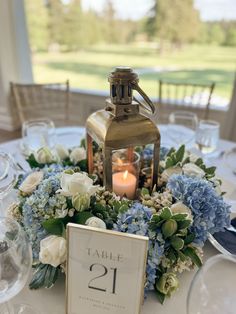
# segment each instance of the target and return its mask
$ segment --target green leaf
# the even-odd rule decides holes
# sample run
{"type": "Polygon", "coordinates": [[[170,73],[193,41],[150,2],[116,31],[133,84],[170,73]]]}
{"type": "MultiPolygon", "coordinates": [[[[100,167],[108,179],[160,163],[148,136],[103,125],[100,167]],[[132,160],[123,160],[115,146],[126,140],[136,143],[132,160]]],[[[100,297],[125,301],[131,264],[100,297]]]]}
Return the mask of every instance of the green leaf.
{"type": "Polygon", "coordinates": [[[186,246],[187,245],[189,244],[192,243],[195,238],[195,234],[191,233],[187,235],[184,240],[186,246]]]}
{"type": "Polygon", "coordinates": [[[175,148],[172,147],[167,154],[168,157],[172,155],[175,151],[175,148]]]}
{"type": "Polygon", "coordinates": [[[37,162],[34,156],[34,154],[30,154],[26,160],[31,168],[43,168],[44,166],[44,164],[41,164],[37,162]]]}
{"type": "Polygon", "coordinates": [[[202,158],[198,158],[195,162],[196,165],[199,166],[203,165],[203,159],[202,158]]]}
{"type": "Polygon", "coordinates": [[[176,236],[172,236],[170,240],[170,242],[172,246],[175,250],[181,250],[184,246],[184,240],[176,236]]]}
{"type": "Polygon", "coordinates": [[[142,188],[141,192],[141,196],[150,195],[149,190],[146,188],[142,188]]]}
{"type": "Polygon", "coordinates": [[[161,212],[160,214],[160,218],[164,220],[167,220],[171,218],[172,217],[172,213],[170,209],[168,207],[164,207],[161,212]]]}
{"type": "Polygon", "coordinates": [[[63,221],[61,218],[56,218],[58,219],[49,219],[43,222],[42,225],[47,232],[54,235],[62,236],[64,232],[65,229],[63,221]]]}
{"type": "Polygon", "coordinates": [[[172,216],[172,220],[173,219],[176,221],[183,221],[187,218],[188,214],[176,214],[172,216]]]}
{"type": "Polygon", "coordinates": [[[188,219],[180,221],[178,221],[178,229],[185,229],[189,227],[191,225],[192,221],[188,219]]]}
{"type": "Polygon", "coordinates": [[[201,267],[202,265],[202,263],[200,259],[196,253],[194,248],[192,247],[187,247],[183,252],[184,254],[190,258],[191,258],[192,261],[196,266],[201,267]]]}
{"type": "Polygon", "coordinates": [[[174,249],[170,247],[170,249],[168,251],[167,258],[174,263],[177,259],[174,249]]]}
{"type": "Polygon", "coordinates": [[[185,150],[185,145],[181,145],[177,152],[176,153],[176,159],[177,163],[182,161],[184,156],[185,150]]]}
{"type": "Polygon", "coordinates": [[[87,164],[87,159],[86,159],[79,161],[78,166],[79,166],[81,171],[83,171],[87,172],[88,169],[87,164]]]}
{"type": "Polygon", "coordinates": [[[81,138],[80,147],[84,147],[82,148],[86,149],[86,141],[84,137],[82,140],[81,138]]]}
{"type": "Polygon", "coordinates": [[[156,295],[158,300],[162,305],[164,303],[166,295],[165,295],[159,291],[157,289],[156,291],[156,295]]]}
{"type": "Polygon", "coordinates": [[[77,213],[74,217],[74,219],[75,223],[84,225],[87,220],[88,219],[94,216],[89,212],[87,211],[82,211],[84,212],[77,213]]]}
{"type": "Polygon", "coordinates": [[[213,166],[213,167],[206,168],[205,170],[206,174],[210,175],[214,175],[216,170],[216,167],[213,166]]]}
{"type": "Polygon", "coordinates": [[[186,260],[186,256],[180,251],[177,252],[177,253],[180,260],[183,262],[186,260]]]}
{"type": "Polygon", "coordinates": [[[33,276],[29,285],[29,288],[32,289],[47,288],[51,288],[57,280],[59,272],[59,269],[48,264],[42,264],[40,263],[36,268],[34,272],[33,276]]]}
{"type": "Polygon", "coordinates": [[[167,157],[165,167],[166,169],[174,166],[175,164],[171,157],[167,157]]]}
{"type": "Polygon", "coordinates": [[[188,157],[186,157],[182,163],[182,166],[188,163],[190,163],[190,158],[188,157]]]}

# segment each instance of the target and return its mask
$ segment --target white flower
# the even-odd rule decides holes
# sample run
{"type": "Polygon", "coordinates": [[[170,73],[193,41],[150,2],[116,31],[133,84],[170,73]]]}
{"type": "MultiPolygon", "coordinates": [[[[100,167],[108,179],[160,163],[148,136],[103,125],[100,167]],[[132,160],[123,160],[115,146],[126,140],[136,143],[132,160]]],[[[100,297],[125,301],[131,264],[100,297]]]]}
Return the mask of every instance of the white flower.
{"type": "Polygon", "coordinates": [[[90,196],[87,194],[77,194],[72,197],[72,204],[74,208],[78,211],[83,211],[89,208],[90,204],[90,196]]]}
{"type": "Polygon", "coordinates": [[[55,147],[57,154],[61,161],[62,160],[63,160],[67,158],[68,156],[69,158],[69,152],[67,148],[60,144],[57,144],[55,147]]]}
{"type": "Polygon", "coordinates": [[[60,237],[53,235],[47,237],[40,241],[39,261],[44,264],[49,264],[53,266],[54,267],[56,267],[65,262],[66,258],[66,240],[62,237],[60,237]]]}
{"type": "Polygon", "coordinates": [[[101,228],[102,229],[106,229],[106,225],[104,221],[97,217],[90,217],[90,219],[89,217],[85,223],[85,225],[87,225],[91,227],[101,228]]]}
{"type": "Polygon", "coordinates": [[[199,167],[196,165],[192,163],[188,163],[184,165],[182,169],[184,174],[187,175],[195,177],[202,178],[205,176],[205,172],[199,167]]]}
{"type": "Polygon", "coordinates": [[[182,171],[181,167],[177,166],[176,167],[172,167],[165,169],[161,175],[162,180],[165,182],[167,182],[172,175],[175,174],[181,174],[182,172],[182,171]]]}
{"type": "Polygon", "coordinates": [[[34,172],[27,176],[26,178],[21,184],[19,188],[20,191],[26,194],[30,194],[31,193],[35,190],[42,180],[43,178],[43,172],[41,171],[36,171],[38,172],[34,172]]]}
{"type": "Polygon", "coordinates": [[[192,218],[192,214],[191,209],[184,204],[180,201],[172,205],[171,206],[170,208],[173,214],[180,214],[178,213],[184,214],[188,214],[189,218],[193,219],[192,218]]]}
{"type": "Polygon", "coordinates": [[[54,159],[52,153],[48,147],[43,147],[41,148],[35,153],[34,154],[35,159],[38,163],[43,164],[49,163],[53,162],[54,159]]]}
{"type": "Polygon", "coordinates": [[[80,147],[73,149],[70,155],[70,159],[73,164],[75,165],[82,160],[86,159],[86,151],[83,147],[80,147]]]}
{"type": "Polygon", "coordinates": [[[60,192],[62,195],[67,196],[74,196],[78,194],[82,195],[87,194],[89,197],[93,195],[98,190],[98,186],[94,186],[93,184],[93,180],[91,178],[90,179],[86,173],[76,173],[70,174],[63,172],[61,178],[61,188],[56,192],[60,192]]]}
{"type": "Polygon", "coordinates": [[[219,179],[215,178],[211,178],[210,181],[211,182],[212,182],[214,188],[217,194],[220,195],[222,194],[221,185],[221,181],[219,179]]]}

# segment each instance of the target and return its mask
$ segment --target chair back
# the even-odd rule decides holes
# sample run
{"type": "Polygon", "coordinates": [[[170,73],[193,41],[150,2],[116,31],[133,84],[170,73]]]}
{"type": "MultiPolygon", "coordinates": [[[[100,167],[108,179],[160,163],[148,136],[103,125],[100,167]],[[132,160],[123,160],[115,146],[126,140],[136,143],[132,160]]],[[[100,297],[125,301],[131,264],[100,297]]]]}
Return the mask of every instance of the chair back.
{"type": "Polygon", "coordinates": [[[25,121],[30,119],[41,118],[49,118],[54,121],[56,125],[61,126],[68,124],[69,114],[69,80],[64,83],[36,84],[21,84],[11,83],[11,91],[19,116],[21,123],[25,121]]]}
{"type": "Polygon", "coordinates": [[[162,107],[163,112],[166,104],[170,105],[172,108],[172,110],[186,110],[186,106],[190,109],[204,109],[204,119],[208,119],[209,115],[209,110],[212,94],[216,83],[204,84],[178,83],[168,82],[159,79],[159,90],[158,105],[162,107]]]}

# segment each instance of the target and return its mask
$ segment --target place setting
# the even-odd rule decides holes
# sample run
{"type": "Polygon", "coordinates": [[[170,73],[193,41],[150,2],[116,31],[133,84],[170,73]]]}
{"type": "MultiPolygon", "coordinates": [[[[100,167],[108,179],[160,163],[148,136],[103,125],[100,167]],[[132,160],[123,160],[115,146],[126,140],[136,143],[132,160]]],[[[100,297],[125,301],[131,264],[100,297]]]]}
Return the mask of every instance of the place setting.
{"type": "MultiPolygon", "coordinates": [[[[22,139],[11,145],[12,155],[0,153],[0,195],[1,199],[0,238],[0,308],[3,314],[44,313],[39,306],[39,302],[17,305],[8,301],[21,292],[25,294],[29,293],[36,298],[40,290],[45,290],[48,298],[53,291],[60,288],[61,313],[75,314],[96,313],[118,313],[133,314],[144,313],[151,299],[153,311],[175,306],[172,300],[183,290],[186,296],[183,307],[187,314],[202,313],[213,313],[213,298],[220,298],[215,278],[219,271],[228,267],[227,272],[221,274],[223,290],[229,279],[233,283],[236,251],[236,220],[232,205],[234,193],[225,189],[224,180],[218,177],[218,167],[214,167],[214,161],[220,158],[226,161],[233,177],[234,148],[226,152],[223,157],[215,153],[219,146],[219,125],[210,120],[199,120],[197,115],[179,111],[170,113],[168,125],[160,125],[152,118],[157,110],[150,99],[140,87],[138,74],[129,67],[116,67],[108,76],[110,87],[110,97],[105,101],[104,108],[93,113],[88,117],[84,128],[69,127],[57,128],[51,119],[38,119],[25,122],[22,127],[22,139]],[[208,256],[209,242],[223,255],[208,256]],[[188,275],[188,282],[192,282],[190,289],[181,278],[188,275]],[[18,158],[19,154],[28,167],[22,167],[18,158]],[[202,299],[201,309],[196,306],[198,297],[202,299]],[[144,101],[136,101],[135,90],[144,101]],[[14,197],[6,202],[7,197],[14,191],[14,197]]],[[[219,307],[222,313],[233,313],[235,285],[231,284],[227,302],[219,307]]]]}

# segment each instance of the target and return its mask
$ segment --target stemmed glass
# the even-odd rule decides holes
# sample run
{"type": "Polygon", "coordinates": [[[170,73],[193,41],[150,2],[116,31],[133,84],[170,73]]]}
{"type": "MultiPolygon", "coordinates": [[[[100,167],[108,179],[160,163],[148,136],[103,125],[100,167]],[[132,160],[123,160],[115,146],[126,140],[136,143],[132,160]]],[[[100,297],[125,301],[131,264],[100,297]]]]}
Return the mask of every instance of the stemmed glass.
{"type": "Polygon", "coordinates": [[[173,142],[174,146],[179,146],[183,144],[190,146],[194,143],[196,128],[197,130],[198,120],[197,115],[191,112],[183,111],[178,111],[171,113],[169,117],[168,132],[169,136],[173,142]]]}
{"type": "Polygon", "coordinates": [[[17,181],[18,176],[18,172],[19,170],[13,159],[9,154],[2,152],[0,152],[0,212],[2,208],[2,202],[3,198],[9,194],[13,188],[17,181]]]}
{"type": "Polygon", "coordinates": [[[235,299],[236,291],[236,258],[231,257],[224,255],[216,255],[208,260],[195,276],[193,280],[188,294],[187,303],[187,314],[234,314],[236,307],[236,297],[235,299]]]}
{"type": "Polygon", "coordinates": [[[210,120],[200,120],[199,123],[196,134],[196,144],[198,149],[200,150],[203,155],[209,155],[213,153],[217,148],[219,140],[219,137],[220,125],[218,122],[210,120]]]}
{"type": "Polygon", "coordinates": [[[9,218],[0,217],[0,314],[13,314],[36,313],[29,305],[18,305],[17,309],[7,302],[15,296],[22,290],[26,283],[31,270],[32,262],[32,254],[31,247],[24,231],[17,222],[9,218]]]}

